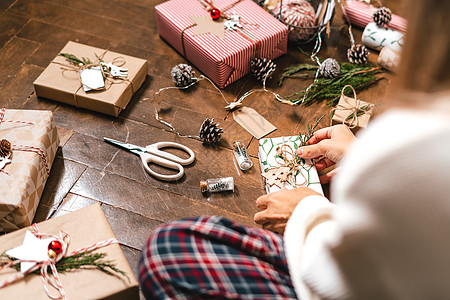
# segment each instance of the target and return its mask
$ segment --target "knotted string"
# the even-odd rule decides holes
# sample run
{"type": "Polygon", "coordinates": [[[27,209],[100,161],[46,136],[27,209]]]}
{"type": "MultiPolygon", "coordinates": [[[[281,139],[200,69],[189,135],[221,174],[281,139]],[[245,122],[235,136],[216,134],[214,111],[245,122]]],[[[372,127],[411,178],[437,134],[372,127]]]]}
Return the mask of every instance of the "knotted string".
{"type": "Polygon", "coordinates": [[[60,261],[64,257],[70,257],[79,254],[88,252],[120,242],[115,238],[109,239],[101,242],[95,243],[89,246],[67,253],[70,242],[70,238],[69,234],[61,230],[59,236],[48,234],[41,234],[36,223],[32,225],[33,230],[32,233],[37,237],[41,239],[46,238],[52,238],[55,240],[60,242],[62,246],[62,251],[55,257],[43,261],[23,260],[17,260],[5,262],[0,262],[0,271],[6,267],[10,267],[23,262],[31,262],[36,263],[36,265],[24,273],[21,272],[12,276],[5,280],[0,282],[0,288],[4,287],[14,282],[23,278],[28,274],[40,269],[41,278],[42,280],[44,289],[47,295],[51,299],[67,299],[67,297],[60,279],[60,277],[55,264],[60,261]],[[59,295],[53,295],[50,293],[49,286],[51,286],[57,291],[59,295]],[[48,272],[49,267],[51,271],[51,276],[48,272]]]}
{"type": "Polygon", "coordinates": [[[347,125],[351,129],[359,126],[359,121],[358,117],[359,117],[367,113],[371,115],[370,111],[374,105],[370,104],[362,105],[360,100],[358,100],[355,89],[350,85],[345,85],[341,92],[341,98],[345,103],[345,105],[338,104],[335,108],[331,109],[330,114],[330,127],[332,124],[332,120],[331,116],[337,111],[341,110],[342,111],[347,111],[349,112],[348,116],[343,119],[342,124],[347,125]],[[347,98],[344,94],[345,89],[349,87],[353,92],[353,97],[354,103],[350,103],[347,98]]]}
{"type": "Polygon", "coordinates": [[[295,188],[307,184],[308,181],[304,174],[300,170],[302,165],[301,161],[295,153],[291,146],[287,144],[282,145],[277,147],[275,159],[279,166],[268,169],[262,176],[266,178],[266,182],[271,186],[276,184],[279,188],[283,188],[285,181],[295,188]],[[297,184],[296,177],[297,173],[301,174],[304,180],[301,184],[297,184]]]}
{"type": "MultiPolygon", "coordinates": [[[[32,152],[38,154],[42,161],[46,170],[47,175],[51,174],[50,173],[50,168],[49,166],[47,157],[45,153],[41,148],[33,146],[25,145],[18,145],[12,144],[11,146],[11,150],[21,151],[32,152]]],[[[22,124],[31,126],[36,124],[33,122],[24,121],[16,120],[4,120],[6,109],[1,107],[0,112],[0,124],[5,123],[22,124]]],[[[0,172],[2,172],[8,175],[10,175],[10,174],[2,169],[0,172]]]]}
{"type": "MultiPolygon", "coordinates": [[[[106,72],[103,67],[100,63],[103,59],[108,50],[106,50],[99,56],[95,54],[97,61],[96,63],[89,64],[85,64],[80,66],[76,66],[53,61],[50,63],[61,65],[61,69],[64,71],[73,71],[78,72],[78,78],[80,82],[80,85],[74,93],[74,105],[79,108],[77,97],[78,93],[83,86],[87,87],[91,91],[107,91],[112,85],[125,82],[129,82],[131,89],[133,95],[134,93],[134,87],[132,82],[126,77],[121,77],[113,76],[108,68],[106,68],[106,72]],[[81,76],[81,72],[85,69],[90,69],[95,67],[99,67],[103,77],[105,81],[105,85],[103,87],[95,88],[91,87],[86,84],[83,84],[81,76]]],[[[119,67],[123,66],[126,62],[125,57],[119,56],[113,59],[111,63],[119,67]]]]}

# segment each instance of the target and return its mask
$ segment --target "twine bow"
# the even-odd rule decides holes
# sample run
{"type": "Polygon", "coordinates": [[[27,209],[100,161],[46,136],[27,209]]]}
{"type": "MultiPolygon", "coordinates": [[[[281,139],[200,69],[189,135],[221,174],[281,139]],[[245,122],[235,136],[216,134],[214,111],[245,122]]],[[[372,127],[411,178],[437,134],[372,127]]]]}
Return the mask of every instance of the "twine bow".
{"type": "Polygon", "coordinates": [[[275,185],[282,189],[286,181],[288,183],[295,188],[298,186],[302,186],[307,183],[307,179],[302,172],[300,172],[301,162],[290,145],[284,144],[277,147],[275,159],[279,166],[268,169],[262,176],[266,179],[266,183],[270,186],[275,185]],[[304,180],[301,184],[297,184],[295,176],[299,173],[301,174],[304,180]]]}
{"type": "MultiPolygon", "coordinates": [[[[134,90],[133,83],[126,77],[122,77],[114,76],[109,68],[104,68],[102,64],[103,58],[108,51],[106,50],[99,56],[95,54],[97,61],[98,62],[92,63],[88,59],[85,64],[77,65],[79,66],[65,64],[58,62],[52,61],[52,63],[57,64],[63,66],[60,68],[64,71],[74,71],[78,73],[78,77],[80,82],[80,85],[74,93],[74,105],[78,108],[77,94],[83,86],[87,87],[91,91],[104,91],[108,90],[114,84],[126,82],[130,83],[132,94],[134,94],[134,90]],[[81,74],[84,69],[99,68],[105,81],[105,85],[103,87],[95,88],[91,87],[86,84],[82,82],[81,74]]],[[[111,64],[116,66],[121,67],[126,64],[125,58],[121,56],[117,56],[112,60],[111,64]]]]}
{"type": "Polygon", "coordinates": [[[356,92],[354,88],[350,85],[345,85],[341,92],[341,100],[347,104],[345,105],[339,104],[334,108],[330,111],[330,117],[331,121],[330,125],[331,127],[332,119],[331,117],[335,111],[348,111],[349,115],[342,120],[342,124],[347,125],[351,129],[359,126],[359,121],[358,117],[359,117],[367,113],[371,114],[370,110],[375,106],[372,104],[361,105],[361,100],[357,100],[356,92]],[[345,96],[344,92],[347,87],[351,88],[353,92],[353,97],[354,103],[350,103],[347,98],[353,99],[345,96]]]}
{"type": "Polygon", "coordinates": [[[21,272],[14,275],[3,281],[0,281],[0,288],[4,287],[14,282],[23,278],[28,274],[40,269],[41,278],[45,292],[50,299],[67,299],[67,297],[60,279],[59,273],[56,268],[56,263],[64,257],[70,257],[74,255],[91,251],[114,244],[119,243],[119,241],[115,238],[109,239],[101,242],[95,243],[89,246],[67,253],[70,242],[70,235],[61,230],[59,236],[40,233],[37,223],[32,225],[34,235],[40,239],[47,238],[52,238],[60,242],[62,246],[62,251],[55,257],[43,261],[17,260],[6,262],[0,262],[0,271],[6,267],[10,267],[22,262],[32,262],[37,264],[22,274],[21,272]],[[56,296],[50,293],[49,286],[53,287],[59,293],[56,296]],[[54,278],[48,273],[49,267],[54,278]]]}

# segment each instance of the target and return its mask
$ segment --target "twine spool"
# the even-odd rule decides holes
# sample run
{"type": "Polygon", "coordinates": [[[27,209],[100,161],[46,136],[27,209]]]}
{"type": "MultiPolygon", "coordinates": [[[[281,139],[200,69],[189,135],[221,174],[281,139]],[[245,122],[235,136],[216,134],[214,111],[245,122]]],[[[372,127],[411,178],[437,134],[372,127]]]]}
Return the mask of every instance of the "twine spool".
{"type": "Polygon", "coordinates": [[[310,3],[305,0],[283,0],[282,3],[280,1],[277,5],[272,11],[275,16],[279,16],[281,8],[281,17],[284,22],[294,26],[289,26],[289,32],[288,39],[295,42],[305,40],[311,37],[315,32],[314,28],[315,24],[315,13],[314,9],[310,3]]]}

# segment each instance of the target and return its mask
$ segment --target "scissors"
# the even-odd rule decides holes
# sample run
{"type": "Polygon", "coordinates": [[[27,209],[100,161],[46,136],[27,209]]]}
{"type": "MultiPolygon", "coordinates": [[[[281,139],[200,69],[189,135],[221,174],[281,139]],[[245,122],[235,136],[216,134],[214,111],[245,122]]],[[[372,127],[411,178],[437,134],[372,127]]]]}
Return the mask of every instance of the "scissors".
{"type": "Polygon", "coordinates": [[[159,142],[143,147],[138,146],[131,144],[118,141],[110,138],[104,137],[104,141],[125,149],[140,156],[141,160],[146,171],[153,176],[159,179],[167,181],[174,181],[180,179],[184,174],[184,169],[182,165],[190,165],[195,159],[195,153],[189,148],[180,144],[172,142],[159,142]],[[156,172],[149,167],[150,162],[171,169],[178,170],[178,174],[168,175],[161,174],[156,172]],[[177,148],[182,150],[189,154],[189,158],[183,159],[165,151],[159,150],[166,147],[177,148]]]}

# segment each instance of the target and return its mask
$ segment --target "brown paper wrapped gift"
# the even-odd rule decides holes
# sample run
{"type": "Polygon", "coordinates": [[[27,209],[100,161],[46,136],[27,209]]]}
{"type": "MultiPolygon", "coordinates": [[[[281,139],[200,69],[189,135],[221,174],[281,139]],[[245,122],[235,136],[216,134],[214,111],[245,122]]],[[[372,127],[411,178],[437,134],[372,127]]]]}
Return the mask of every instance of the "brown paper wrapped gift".
{"type": "MultiPolygon", "coordinates": [[[[125,271],[127,277],[120,274],[113,276],[107,274],[97,269],[85,269],[73,270],[63,273],[59,273],[63,287],[68,299],[139,299],[138,284],[128,263],[118,243],[104,247],[93,251],[97,253],[107,253],[103,260],[111,261],[119,270],[125,271]]],[[[70,235],[70,243],[68,252],[80,249],[115,237],[99,203],[90,206],[62,216],[39,223],[38,227],[41,233],[59,235],[60,229],[70,235]]],[[[40,275],[29,274],[25,277],[0,289],[1,299],[49,299],[44,290],[40,275]]],[[[32,228],[26,228],[0,237],[0,253],[22,245],[25,233],[32,228]]],[[[11,269],[5,269],[0,272],[0,282],[17,272],[11,269]]],[[[56,295],[55,290],[50,290],[52,294],[56,295]]]]}
{"type": "Polygon", "coordinates": [[[3,109],[0,112],[0,139],[7,139],[12,145],[11,163],[7,164],[0,172],[0,232],[16,230],[31,224],[37,208],[56,153],[59,142],[57,131],[51,111],[15,110],[3,109]]]}
{"type": "Polygon", "coordinates": [[[355,98],[351,98],[344,95],[341,95],[339,102],[336,107],[332,110],[334,114],[332,118],[332,125],[340,124],[344,124],[348,126],[355,131],[361,128],[365,128],[367,125],[370,119],[374,105],[364,101],[355,98]]]}
{"type": "Polygon", "coordinates": [[[69,41],[60,53],[67,53],[72,54],[79,58],[88,58],[93,62],[99,62],[97,57],[101,57],[105,63],[111,63],[116,59],[120,59],[125,62],[122,67],[128,69],[128,75],[127,80],[117,80],[105,90],[84,92],[80,80],[79,73],[63,56],[57,56],[41,74],[35,81],[34,84],[37,96],[46,98],[114,116],[119,115],[120,111],[126,107],[133,95],[139,88],[145,80],[147,73],[147,61],[145,60],[77,43],[69,41]]]}

